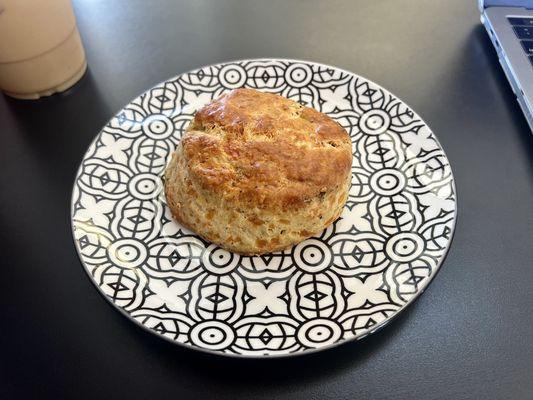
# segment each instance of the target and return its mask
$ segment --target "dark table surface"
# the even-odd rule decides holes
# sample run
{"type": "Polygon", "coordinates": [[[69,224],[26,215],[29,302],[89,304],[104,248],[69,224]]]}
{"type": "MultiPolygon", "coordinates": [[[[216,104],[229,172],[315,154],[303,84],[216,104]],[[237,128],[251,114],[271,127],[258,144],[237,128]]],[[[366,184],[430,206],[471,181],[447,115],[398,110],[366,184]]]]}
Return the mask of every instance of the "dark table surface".
{"type": "Polygon", "coordinates": [[[474,0],[286,1],[212,1],[76,0],[75,6],[90,68],[81,82],[65,94],[34,102],[18,101],[0,97],[0,351],[0,398],[123,398],[311,399],[412,398],[435,399],[533,399],[533,138],[481,25],[474,0]],[[283,57],[318,61],[350,70],[383,85],[413,107],[436,132],[453,166],[459,197],[459,214],[454,242],[440,273],[423,296],[386,328],[360,342],[347,344],[323,353],[289,359],[267,360],[237,360],[202,354],[175,346],[141,330],[114,310],[93,287],[80,265],[71,239],[69,215],[70,192],[77,166],[89,143],[106,121],[132,98],[162,80],[189,69],[226,60],[254,57],[283,57]]]}

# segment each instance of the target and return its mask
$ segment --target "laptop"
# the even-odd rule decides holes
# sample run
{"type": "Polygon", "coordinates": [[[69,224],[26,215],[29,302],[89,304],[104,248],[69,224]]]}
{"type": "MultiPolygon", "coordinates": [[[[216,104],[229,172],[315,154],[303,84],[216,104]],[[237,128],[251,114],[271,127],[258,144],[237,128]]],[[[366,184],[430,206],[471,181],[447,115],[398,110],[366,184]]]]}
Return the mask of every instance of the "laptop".
{"type": "Polygon", "coordinates": [[[481,21],[485,27],[496,50],[501,65],[532,131],[533,128],[533,0],[478,0],[481,17],[481,21]]]}

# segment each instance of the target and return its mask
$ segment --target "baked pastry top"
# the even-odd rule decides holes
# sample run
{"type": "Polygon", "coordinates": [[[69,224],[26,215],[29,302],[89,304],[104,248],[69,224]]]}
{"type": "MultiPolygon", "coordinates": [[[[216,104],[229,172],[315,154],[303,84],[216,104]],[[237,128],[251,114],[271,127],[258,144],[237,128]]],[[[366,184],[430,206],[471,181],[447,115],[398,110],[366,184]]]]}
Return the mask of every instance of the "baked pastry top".
{"type": "Polygon", "coordinates": [[[281,249],[319,232],[339,216],[346,200],[351,177],[352,149],[349,135],[339,124],[324,114],[278,95],[247,89],[238,89],[221,96],[198,111],[183,136],[165,174],[165,191],[173,216],[205,238],[233,251],[249,254],[261,253],[281,249]]]}

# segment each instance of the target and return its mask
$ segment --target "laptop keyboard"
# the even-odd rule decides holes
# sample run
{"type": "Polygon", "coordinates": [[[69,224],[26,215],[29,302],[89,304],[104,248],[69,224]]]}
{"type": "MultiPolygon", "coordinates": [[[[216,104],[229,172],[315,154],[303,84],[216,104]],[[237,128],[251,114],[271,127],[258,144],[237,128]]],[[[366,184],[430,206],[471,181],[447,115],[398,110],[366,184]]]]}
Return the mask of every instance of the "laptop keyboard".
{"type": "Polygon", "coordinates": [[[513,28],[517,37],[520,39],[532,39],[533,37],[533,26],[531,27],[514,26],[513,28]]]}
{"type": "Polygon", "coordinates": [[[508,20],[512,26],[515,34],[520,41],[523,48],[528,57],[531,64],[533,65],[533,18],[523,17],[509,17],[508,20]]]}
{"type": "Polygon", "coordinates": [[[523,48],[527,54],[529,56],[533,56],[533,40],[522,40],[521,43],[523,48]]]}

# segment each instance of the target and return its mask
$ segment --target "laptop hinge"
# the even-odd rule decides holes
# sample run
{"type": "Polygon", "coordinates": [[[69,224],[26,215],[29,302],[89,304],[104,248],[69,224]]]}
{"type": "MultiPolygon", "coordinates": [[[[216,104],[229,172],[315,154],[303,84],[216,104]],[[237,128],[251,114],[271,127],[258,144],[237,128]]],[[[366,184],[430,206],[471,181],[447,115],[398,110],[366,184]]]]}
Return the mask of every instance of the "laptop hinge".
{"type": "Polygon", "coordinates": [[[490,7],[516,7],[520,8],[533,9],[533,0],[524,0],[520,1],[514,0],[478,0],[478,6],[480,11],[483,12],[484,9],[490,7]]]}

